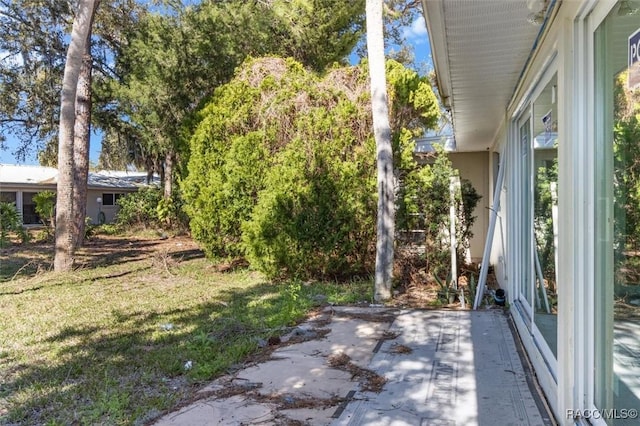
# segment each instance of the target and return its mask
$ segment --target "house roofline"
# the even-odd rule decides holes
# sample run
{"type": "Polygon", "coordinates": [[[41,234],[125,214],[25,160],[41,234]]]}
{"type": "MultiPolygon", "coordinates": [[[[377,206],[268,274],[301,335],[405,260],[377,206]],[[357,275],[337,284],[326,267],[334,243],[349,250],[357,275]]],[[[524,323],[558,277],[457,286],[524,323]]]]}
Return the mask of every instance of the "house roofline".
{"type": "Polygon", "coordinates": [[[441,100],[446,109],[453,112],[453,102],[451,90],[451,82],[448,52],[445,33],[444,4],[442,0],[422,0],[423,10],[431,47],[433,61],[436,79],[436,83],[441,100]]]}

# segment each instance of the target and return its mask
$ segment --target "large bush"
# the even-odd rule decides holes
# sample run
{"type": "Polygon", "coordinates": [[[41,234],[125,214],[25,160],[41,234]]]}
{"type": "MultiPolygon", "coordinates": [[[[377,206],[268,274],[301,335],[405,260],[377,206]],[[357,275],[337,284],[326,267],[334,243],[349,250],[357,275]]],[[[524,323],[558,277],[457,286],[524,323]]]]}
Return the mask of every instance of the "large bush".
{"type": "Polygon", "coordinates": [[[372,173],[374,154],[372,141],[359,152],[349,152],[350,160],[338,158],[341,150],[345,154],[352,147],[342,146],[335,140],[326,142],[321,140],[303,141],[298,140],[290,144],[282,156],[282,161],[268,171],[265,181],[265,188],[261,193],[250,220],[245,222],[243,228],[243,240],[250,263],[270,276],[292,275],[303,278],[320,277],[338,278],[365,273],[372,262],[373,244],[375,236],[375,177],[372,173]],[[310,159],[304,155],[305,151],[314,153],[310,159]],[[364,168],[358,169],[356,161],[364,168]]]}
{"type": "MultiPolygon", "coordinates": [[[[375,243],[376,188],[375,149],[372,134],[367,65],[333,69],[322,77],[308,71],[292,60],[266,58],[245,62],[232,82],[218,89],[212,101],[200,114],[200,123],[192,139],[188,176],[183,182],[186,210],[190,217],[192,234],[210,257],[246,256],[253,266],[273,277],[288,276],[307,277],[336,277],[371,271],[375,243]]],[[[427,126],[433,126],[438,118],[437,101],[426,80],[396,62],[390,61],[387,67],[396,146],[400,150],[399,133],[418,134],[427,126]]],[[[401,163],[403,155],[396,155],[396,161],[401,163]]]]}

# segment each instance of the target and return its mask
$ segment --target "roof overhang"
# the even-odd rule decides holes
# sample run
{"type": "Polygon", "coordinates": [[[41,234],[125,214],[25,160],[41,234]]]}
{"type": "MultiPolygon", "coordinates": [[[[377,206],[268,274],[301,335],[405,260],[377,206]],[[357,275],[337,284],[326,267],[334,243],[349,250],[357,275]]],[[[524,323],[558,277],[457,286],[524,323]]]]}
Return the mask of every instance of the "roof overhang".
{"type": "Polygon", "coordinates": [[[489,149],[494,143],[506,116],[506,110],[512,98],[540,34],[551,0],[421,0],[430,40],[437,85],[442,102],[451,113],[457,151],[479,151],[489,149]]]}

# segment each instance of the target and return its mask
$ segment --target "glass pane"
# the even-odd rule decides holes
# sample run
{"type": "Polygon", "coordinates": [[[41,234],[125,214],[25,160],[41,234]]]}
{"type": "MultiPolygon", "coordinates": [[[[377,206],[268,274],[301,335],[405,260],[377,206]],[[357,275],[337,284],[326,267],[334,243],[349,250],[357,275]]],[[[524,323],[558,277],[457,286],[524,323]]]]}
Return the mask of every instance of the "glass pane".
{"type": "Polygon", "coordinates": [[[102,202],[104,206],[113,206],[114,204],[114,194],[112,193],[103,193],[102,196],[102,202]]]}
{"type": "Polygon", "coordinates": [[[16,203],[17,196],[16,198],[16,192],[0,192],[0,202],[12,203],[16,203]]]}
{"type": "MultiPolygon", "coordinates": [[[[524,229],[530,230],[531,218],[531,198],[530,200],[531,188],[531,121],[529,117],[520,127],[519,131],[522,159],[522,181],[523,187],[521,192],[522,196],[521,209],[521,217],[524,225],[524,229]]],[[[530,232],[523,232],[521,239],[522,244],[521,251],[523,256],[522,263],[524,267],[523,273],[520,279],[520,297],[524,297],[529,307],[532,306],[532,293],[531,279],[532,275],[530,266],[531,266],[532,241],[530,232]]]]}
{"type": "Polygon", "coordinates": [[[41,222],[40,218],[36,211],[35,204],[33,197],[38,193],[27,192],[23,192],[23,207],[22,205],[23,223],[26,224],[40,224],[41,222]]]}
{"type": "MultiPolygon", "coordinates": [[[[597,161],[599,190],[596,217],[599,236],[595,254],[600,261],[596,266],[596,290],[595,305],[596,402],[599,408],[623,410],[640,409],[640,121],[640,85],[634,82],[634,71],[630,73],[628,53],[632,35],[640,28],[640,8],[631,8],[628,1],[619,1],[595,34],[597,148],[600,154],[597,161]]],[[[611,425],[637,424],[637,419],[614,418],[607,420],[611,425]]]]}
{"type": "Polygon", "coordinates": [[[533,108],[534,130],[533,144],[534,216],[533,220],[534,234],[534,256],[535,286],[534,292],[535,306],[534,322],[555,356],[557,356],[557,284],[556,273],[558,222],[558,201],[557,184],[558,172],[557,149],[558,141],[557,102],[556,98],[557,76],[554,76],[534,102],[533,108]]]}

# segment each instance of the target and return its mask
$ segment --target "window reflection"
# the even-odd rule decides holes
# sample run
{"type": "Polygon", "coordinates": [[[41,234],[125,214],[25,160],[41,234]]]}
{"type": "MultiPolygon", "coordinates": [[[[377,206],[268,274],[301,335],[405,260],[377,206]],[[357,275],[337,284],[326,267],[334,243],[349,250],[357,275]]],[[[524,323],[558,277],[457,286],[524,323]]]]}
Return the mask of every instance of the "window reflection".
{"type": "Polygon", "coordinates": [[[640,396],[640,304],[640,125],[637,118],[640,113],[640,89],[629,89],[627,83],[629,71],[625,70],[617,75],[614,86],[613,158],[614,162],[613,190],[614,198],[614,276],[613,307],[614,321],[613,344],[614,404],[622,408],[638,407],[640,396]]]}
{"type": "MultiPolygon", "coordinates": [[[[598,125],[598,148],[602,155],[598,162],[600,188],[598,198],[600,202],[596,215],[599,235],[596,251],[599,261],[596,267],[596,337],[595,341],[596,367],[596,402],[601,409],[640,409],[640,122],[640,85],[629,84],[628,51],[630,36],[640,28],[640,16],[622,7],[626,2],[620,1],[596,31],[596,121],[598,125]]],[[[637,419],[608,419],[610,425],[637,424],[637,419]]]]}
{"type": "Polygon", "coordinates": [[[556,275],[558,218],[557,214],[558,200],[557,184],[558,176],[557,148],[558,144],[558,130],[556,93],[557,87],[557,77],[555,75],[533,103],[534,133],[533,145],[534,151],[533,177],[534,181],[534,243],[535,301],[536,313],[533,320],[554,355],[557,356],[557,282],[556,275]]]}

